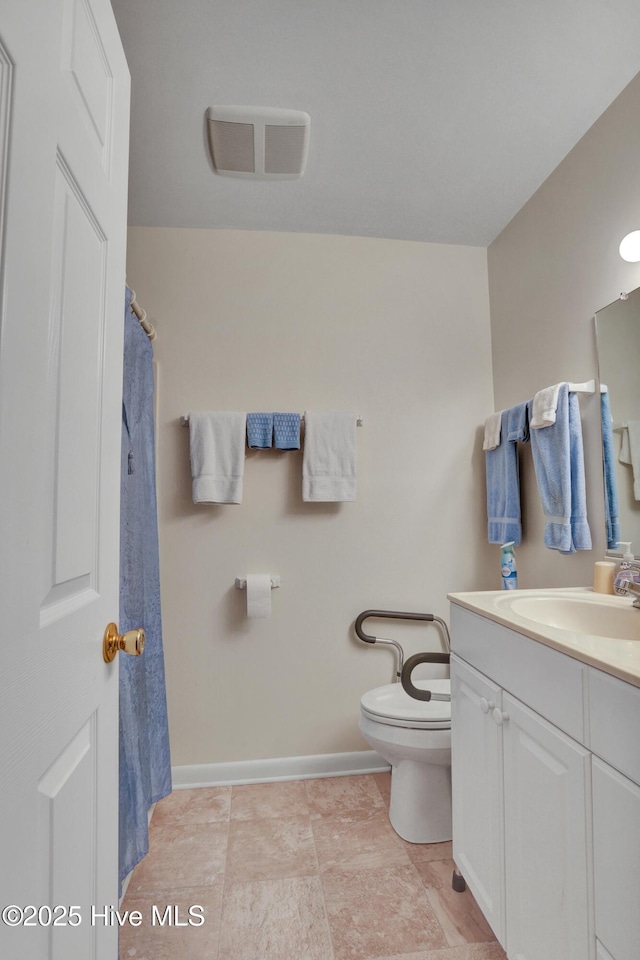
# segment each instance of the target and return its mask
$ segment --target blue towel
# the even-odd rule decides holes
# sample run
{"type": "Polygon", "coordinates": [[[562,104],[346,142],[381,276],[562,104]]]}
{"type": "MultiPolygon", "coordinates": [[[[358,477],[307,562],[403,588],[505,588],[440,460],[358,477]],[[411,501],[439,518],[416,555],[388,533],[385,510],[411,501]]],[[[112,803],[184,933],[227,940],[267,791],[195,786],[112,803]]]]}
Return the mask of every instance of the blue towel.
{"type": "Polygon", "coordinates": [[[578,397],[574,392],[568,396],[569,416],[570,450],[571,472],[571,524],[572,542],[574,550],[592,550],[592,541],[587,517],[586,498],[586,487],[581,416],[578,397]]]}
{"type": "Polygon", "coordinates": [[[529,442],[529,431],[527,403],[522,403],[503,412],[501,420],[501,442],[496,448],[485,452],[486,464],[488,531],[488,539],[490,543],[504,543],[512,540],[517,546],[521,541],[521,517],[517,441],[529,442]]]}
{"type": "Polygon", "coordinates": [[[617,484],[615,469],[615,460],[613,447],[612,418],[608,392],[603,392],[601,396],[601,406],[604,476],[606,519],[607,545],[608,549],[616,549],[620,539],[619,514],[617,484]]]}
{"type": "Polygon", "coordinates": [[[266,449],[271,448],[274,422],[274,415],[271,413],[248,413],[246,418],[247,436],[247,440],[249,448],[254,449],[266,449]]]}
{"type": "Polygon", "coordinates": [[[278,412],[273,414],[275,448],[282,450],[295,450],[300,449],[300,428],[301,416],[297,413],[282,413],[278,412]]]}
{"type": "Polygon", "coordinates": [[[586,514],[586,499],[583,448],[579,403],[576,394],[568,394],[568,384],[564,383],[559,388],[556,423],[531,432],[531,441],[534,467],[545,519],[544,545],[566,554],[574,553],[578,549],[592,549],[591,536],[586,514]]]}

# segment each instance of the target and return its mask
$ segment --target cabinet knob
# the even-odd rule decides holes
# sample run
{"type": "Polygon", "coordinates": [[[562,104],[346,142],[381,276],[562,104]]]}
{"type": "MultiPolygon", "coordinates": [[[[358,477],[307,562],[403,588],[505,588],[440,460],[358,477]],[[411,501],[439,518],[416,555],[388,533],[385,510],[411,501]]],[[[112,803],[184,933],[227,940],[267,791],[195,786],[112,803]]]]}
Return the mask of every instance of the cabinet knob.
{"type": "Polygon", "coordinates": [[[509,714],[501,711],[496,707],[493,712],[493,718],[495,722],[499,727],[509,720],[509,714]]]}
{"type": "Polygon", "coordinates": [[[483,697],[479,700],[481,712],[486,716],[490,711],[495,709],[495,704],[493,701],[489,701],[483,697]]]}

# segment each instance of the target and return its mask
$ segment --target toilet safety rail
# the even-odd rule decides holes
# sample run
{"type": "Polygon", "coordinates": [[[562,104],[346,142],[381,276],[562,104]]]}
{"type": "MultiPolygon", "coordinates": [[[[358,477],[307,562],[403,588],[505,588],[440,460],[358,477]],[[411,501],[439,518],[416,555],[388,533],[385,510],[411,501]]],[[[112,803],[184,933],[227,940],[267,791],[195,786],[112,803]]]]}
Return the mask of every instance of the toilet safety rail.
{"type": "Polygon", "coordinates": [[[448,627],[445,621],[431,613],[418,613],[371,609],[359,614],[355,622],[355,632],[359,639],[368,643],[380,643],[393,646],[397,650],[398,661],[396,674],[398,682],[402,682],[403,687],[413,698],[427,701],[431,699],[450,699],[448,695],[434,693],[416,688],[411,681],[411,673],[418,663],[430,662],[435,663],[449,663],[450,655],[450,639],[448,627]],[[430,652],[420,653],[411,657],[404,664],[404,652],[402,647],[397,641],[385,638],[377,637],[365,633],[362,627],[363,622],[369,618],[408,620],[414,620],[437,623],[443,632],[447,649],[447,653],[430,652]]]}

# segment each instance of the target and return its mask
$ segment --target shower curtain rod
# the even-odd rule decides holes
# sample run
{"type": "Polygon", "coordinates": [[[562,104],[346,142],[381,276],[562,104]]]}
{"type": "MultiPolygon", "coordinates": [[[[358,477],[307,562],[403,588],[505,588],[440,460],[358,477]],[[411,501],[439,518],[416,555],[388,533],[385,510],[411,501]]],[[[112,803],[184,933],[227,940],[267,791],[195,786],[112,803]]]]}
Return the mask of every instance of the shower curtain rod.
{"type": "Polygon", "coordinates": [[[130,305],[133,312],[137,318],[142,328],[151,341],[155,340],[157,335],[156,331],[154,327],[147,318],[146,312],[139,304],[136,299],[136,295],[134,290],[130,288],[132,295],[130,305]]]}

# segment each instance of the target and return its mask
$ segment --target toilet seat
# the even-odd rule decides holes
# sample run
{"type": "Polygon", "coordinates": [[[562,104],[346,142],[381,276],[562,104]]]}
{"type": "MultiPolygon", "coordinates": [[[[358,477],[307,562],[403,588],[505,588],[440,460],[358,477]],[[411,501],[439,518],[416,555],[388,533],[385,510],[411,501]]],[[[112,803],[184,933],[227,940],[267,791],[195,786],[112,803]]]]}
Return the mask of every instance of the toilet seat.
{"type": "MultiPolygon", "coordinates": [[[[451,724],[451,701],[432,700],[428,701],[416,700],[405,692],[400,683],[392,683],[367,692],[361,697],[361,710],[364,716],[379,723],[413,729],[438,730],[449,729],[451,724]]],[[[450,693],[450,679],[445,679],[415,681],[415,687],[424,690],[429,689],[436,693],[450,693]]]]}

